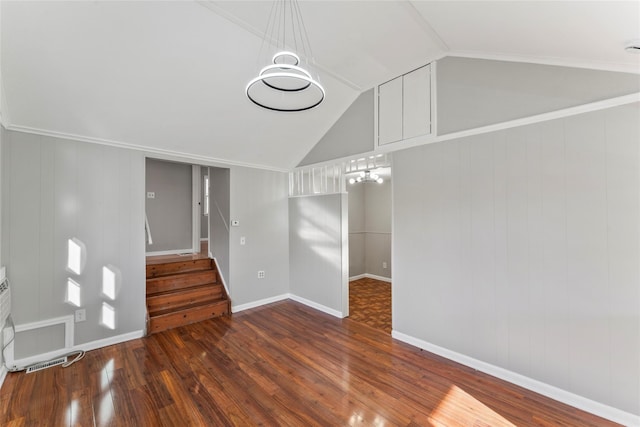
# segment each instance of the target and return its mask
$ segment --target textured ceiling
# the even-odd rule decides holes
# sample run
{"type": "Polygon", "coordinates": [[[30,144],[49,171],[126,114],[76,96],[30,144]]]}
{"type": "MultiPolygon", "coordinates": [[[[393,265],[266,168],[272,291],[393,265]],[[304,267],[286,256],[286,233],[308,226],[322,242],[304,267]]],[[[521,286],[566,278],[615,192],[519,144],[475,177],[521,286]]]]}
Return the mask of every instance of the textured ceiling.
{"type": "Polygon", "coordinates": [[[270,6],[270,1],[196,2],[187,1],[23,2],[0,2],[1,47],[2,121],[10,128],[185,154],[196,158],[288,170],[297,164],[363,90],[447,54],[548,63],[620,71],[640,72],[640,56],[623,52],[624,43],[640,37],[640,2],[601,2],[365,1],[301,1],[301,8],[321,78],[328,93],[325,104],[304,113],[276,113],[260,109],[244,98],[244,87],[262,65],[257,63],[270,6]]]}

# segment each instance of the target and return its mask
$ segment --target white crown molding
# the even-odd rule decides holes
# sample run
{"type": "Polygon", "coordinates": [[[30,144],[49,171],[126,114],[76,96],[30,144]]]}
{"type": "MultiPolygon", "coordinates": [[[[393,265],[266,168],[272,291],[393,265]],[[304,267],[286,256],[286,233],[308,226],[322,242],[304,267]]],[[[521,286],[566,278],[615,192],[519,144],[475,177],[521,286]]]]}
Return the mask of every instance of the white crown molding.
{"type": "Polygon", "coordinates": [[[542,57],[484,52],[477,52],[457,50],[448,51],[446,56],[459,57],[474,59],[481,59],[534,64],[557,66],[605,71],[630,73],[635,74],[640,74],[640,68],[632,65],[624,64],[613,64],[605,62],[585,61],[567,58],[549,57],[542,57]]]}
{"type": "Polygon", "coordinates": [[[234,166],[265,170],[286,173],[290,171],[289,169],[279,168],[265,165],[234,161],[226,159],[217,158],[182,152],[118,141],[47,130],[26,126],[12,125],[4,126],[7,130],[76,141],[129,149],[143,152],[151,157],[157,156],[174,160],[182,160],[194,163],[201,163],[206,165],[219,166],[234,166]]]}
{"type": "Polygon", "coordinates": [[[393,330],[391,334],[393,338],[467,366],[535,392],[574,407],[627,426],[640,426],[640,416],[632,414],[556,387],[511,371],[436,345],[400,332],[393,330]]]}

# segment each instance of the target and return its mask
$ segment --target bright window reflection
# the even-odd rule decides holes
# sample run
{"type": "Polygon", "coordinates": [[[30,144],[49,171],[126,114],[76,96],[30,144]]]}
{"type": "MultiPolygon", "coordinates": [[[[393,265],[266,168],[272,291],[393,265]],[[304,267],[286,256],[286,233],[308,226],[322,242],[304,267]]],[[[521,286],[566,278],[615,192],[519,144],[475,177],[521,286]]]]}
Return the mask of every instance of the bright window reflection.
{"type": "Polygon", "coordinates": [[[105,302],[103,302],[102,307],[101,321],[100,324],[110,329],[115,329],[115,309],[111,306],[105,302]]]}
{"type": "Polygon", "coordinates": [[[75,239],[68,239],[68,255],[67,268],[72,272],[78,275],[81,273],[82,252],[82,248],[79,242],[75,239]]]}
{"type": "Polygon", "coordinates": [[[116,297],[116,290],[117,276],[115,271],[111,267],[104,266],[102,270],[102,292],[104,295],[114,301],[116,297]]]}
{"type": "Polygon", "coordinates": [[[67,278],[67,283],[66,302],[73,305],[77,307],[81,307],[81,286],[71,278],[67,278]]]}

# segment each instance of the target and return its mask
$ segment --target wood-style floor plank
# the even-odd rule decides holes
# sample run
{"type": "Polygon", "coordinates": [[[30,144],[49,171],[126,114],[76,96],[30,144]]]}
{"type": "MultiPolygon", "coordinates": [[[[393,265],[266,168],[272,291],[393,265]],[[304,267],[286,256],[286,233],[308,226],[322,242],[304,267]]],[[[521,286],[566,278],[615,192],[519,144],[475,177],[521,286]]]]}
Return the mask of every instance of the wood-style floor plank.
{"type": "Polygon", "coordinates": [[[292,301],[284,301],[222,318],[214,319],[166,331],[144,338],[88,352],[84,359],[67,368],[56,367],[30,374],[18,373],[8,375],[0,392],[0,425],[95,426],[327,426],[345,425],[442,426],[609,426],[615,424],[393,339],[387,333],[350,319],[338,319],[292,301]]]}

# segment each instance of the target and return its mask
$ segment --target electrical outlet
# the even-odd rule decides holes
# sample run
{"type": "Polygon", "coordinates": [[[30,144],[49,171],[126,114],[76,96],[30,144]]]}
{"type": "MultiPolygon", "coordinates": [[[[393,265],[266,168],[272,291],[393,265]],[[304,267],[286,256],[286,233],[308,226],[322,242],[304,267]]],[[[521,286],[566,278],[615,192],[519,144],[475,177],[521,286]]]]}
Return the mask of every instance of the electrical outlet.
{"type": "Polygon", "coordinates": [[[243,235],[241,238],[240,236],[240,245],[245,245],[246,243],[246,239],[243,235]]]}
{"type": "Polygon", "coordinates": [[[387,262],[383,262],[382,264],[382,268],[385,269],[387,268],[387,262]]]}
{"type": "Polygon", "coordinates": [[[154,199],[155,197],[155,192],[147,192],[147,198],[150,199],[154,199]]]}
{"type": "Polygon", "coordinates": [[[239,226],[239,221],[237,220],[232,220],[231,222],[231,226],[235,226],[233,227],[239,226]]]}
{"type": "Polygon", "coordinates": [[[79,309],[75,311],[75,322],[81,322],[86,321],[86,310],[84,309],[79,309]]]}
{"type": "Polygon", "coordinates": [[[260,279],[266,278],[265,277],[265,271],[261,270],[259,271],[258,272],[258,276],[256,276],[260,279]]]}

